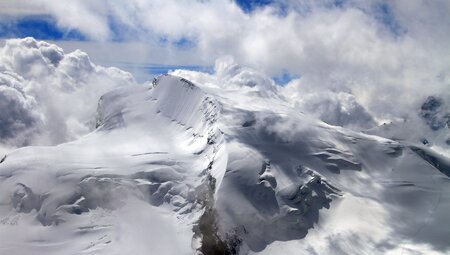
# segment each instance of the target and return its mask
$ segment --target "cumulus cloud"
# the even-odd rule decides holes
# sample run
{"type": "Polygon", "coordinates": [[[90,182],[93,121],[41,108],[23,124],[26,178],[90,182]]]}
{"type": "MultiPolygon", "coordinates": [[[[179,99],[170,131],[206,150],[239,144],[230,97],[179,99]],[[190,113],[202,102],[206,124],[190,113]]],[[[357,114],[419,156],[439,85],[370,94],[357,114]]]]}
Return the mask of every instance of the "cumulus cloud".
{"type": "MultiPolygon", "coordinates": [[[[368,114],[377,122],[408,119],[415,115],[428,96],[446,93],[450,80],[450,3],[445,0],[428,1],[424,0],[364,1],[301,0],[297,1],[278,0],[245,13],[234,1],[227,0],[209,1],[183,0],[127,1],[73,1],[67,2],[44,0],[21,0],[3,4],[2,9],[12,15],[20,12],[20,6],[35,6],[35,14],[52,15],[61,29],[76,29],[95,42],[112,42],[114,50],[101,50],[98,46],[88,49],[95,54],[101,52],[103,59],[115,54],[119,60],[125,59],[148,63],[150,58],[156,63],[213,65],[216,59],[229,54],[239,63],[257,70],[269,76],[277,76],[286,72],[297,78],[280,90],[293,104],[301,108],[312,108],[319,103],[321,94],[324,105],[320,108],[343,114],[360,115],[363,119],[357,126],[370,126],[372,121],[368,114]]],[[[319,114],[322,119],[333,124],[350,125],[347,120],[319,114]]],[[[230,84],[249,81],[244,71],[238,75],[228,77],[234,79],[230,84]]],[[[28,74],[53,72],[44,66],[41,71],[37,67],[32,70],[22,70],[28,74]]],[[[42,60],[25,55],[21,58],[38,62],[42,60]]],[[[263,79],[256,81],[262,84],[271,83],[263,79]]],[[[220,76],[216,69],[216,79],[220,76]]],[[[223,76],[222,84],[227,77],[223,76]]]]}
{"type": "Polygon", "coordinates": [[[323,92],[307,93],[295,99],[294,105],[299,109],[307,113],[310,113],[328,124],[346,127],[357,130],[362,130],[371,128],[377,125],[375,121],[365,108],[358,103],[354,95],[345,92],[341,92],[321,91],[323,92]]]}
{"type": "Polygon", "coordinates": [[[26,143],[26,133],[32,131],[35,126],[39,124],[40,118],[39,113],[34,110],[36,103],[34,99],[26,95],[21,86],[20,82],[20,78],[8,73],[1,73],[0,76],[0,138],[2,141],[13,139],[19,140],[17,143],[21,144],[26,143]]]}
{"type": "MultiPolygon", "coordinates": [[[[300,93],[296,90],[293,91],[294,84],[282,89],[270,77],[252,68],[240,66],[232,57],[228,56],[216,60],[213,74],[198,71],[180,70],[175,70],[170,73],[174,75],[183,77],[192,81],[198,84],[215,87],[220,87],[228,90],[232,90],[237,93],[252,92],[264,97],[279,97],[284,99],[299,111],[317,118],[331,125],[341,126],[358,130],[362,130],[374,127],[377,123],[374,119],[361,104],[359,104],[354,95],[349,91],[345,92],[341,91],[323,90],[319,91],[315,90],[307,90],[300,93]]],[[[298,82],[297,80],[291,83],[298,82]]]]}
{"type": "Polygon", "coordinates": [[[214,67],[214,72],[210,74],[205,72],[185,70],[175,70],[169,73],[174,75],[184,77],[197,83],[200,84],[224,88],[229,90],[254,92],[264,97],[268,97],[279,96],[279,88],[273,80],[266,75],[251,68],[243,66],[237,63],[233,57],[229,56],[225,56],[216,60],[214,67]]]}
{"type": "MultiPolygon", "coordinates": [[[[42,13],[55,17],[59,26],[64,29],[76,29],[95,41],[123,41],[127,46],[131,42],[144,42],[142,53],[160,63],[192,63],[213,64],[215,59],[225,55],[231,55],[241,64],[261,71],[269,76],[275,76],[287,72],[298,77],[300,81],[286,85],[299,96],[306,90],[327,90],[351,93],[362,106],[379,121],[407,118],[429,95],[441,93],[450,84],[450,17],[450,3],[444,0],[428,1],[423,0],[369,1],[334,1],[328,0],[312,1],[308,0],[294,1],[279,0],[250,12],[243,12],[234,1],[225,0],[211,1],[181,0],[131,1],[74,1],[66,2],[45,0],[29,1],[21,0],[22,4],[36,5],[42,13]],[[182,47],[187,42],[187,49],[182,47]]],[[[10,9],[18,10],[17,5],[11,0],[10,9]]]]}
{"type": "Polygon", "coordinates": [[[73,139],[93,129],[94,117],[99,97],[107,91],[115,87],[134,83],[134,80],[130,74],[114,68],[106,68],[94,65],[85,52],[77,51],[66,54],[58,46],[29,38],[8,40],[0,50],[0,138],[3,145],[15,147],[33,144],[56,144],[73,139]]]}

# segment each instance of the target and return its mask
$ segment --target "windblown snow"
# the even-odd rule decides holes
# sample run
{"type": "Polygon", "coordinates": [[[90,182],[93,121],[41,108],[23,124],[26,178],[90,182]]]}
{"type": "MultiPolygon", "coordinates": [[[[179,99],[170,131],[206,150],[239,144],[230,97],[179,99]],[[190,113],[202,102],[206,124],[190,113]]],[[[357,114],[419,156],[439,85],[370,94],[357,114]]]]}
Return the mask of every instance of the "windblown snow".
{"type": "MultiPolygon", "coordinates": [[[[407,124],[389,124],[361,132],[356,127],[372,127],[375,122],[368,112],[345,95],[341,95],[365,121],[348,126],[347,119],[323,121],[315,118],[331,118],[299,111],[271,79],[253,70],[239,66],[229,59],[219,61],[213,74],[179,70],[143,84],[137,84],[129,73],[113,68],[95,66],[84,52],[65,53],[55,45],[28,38],[7,41],[0,51],[0,139],[5,152],[0,158],[0,254],[360,254],[450,254],[450,160],[437,149],[448,150],[445,140],[450,128],[442,109],[445,101],[426,101],[418,118],[427,118],[424,125],[440,124],[437,130],[416,134],[410,126],[408,137],[396,137],[407,124]],[[423,143],[426,138],[435,145],[423,143]]],[[[304,110],[311,106],[304,100],[304,110]]]]}

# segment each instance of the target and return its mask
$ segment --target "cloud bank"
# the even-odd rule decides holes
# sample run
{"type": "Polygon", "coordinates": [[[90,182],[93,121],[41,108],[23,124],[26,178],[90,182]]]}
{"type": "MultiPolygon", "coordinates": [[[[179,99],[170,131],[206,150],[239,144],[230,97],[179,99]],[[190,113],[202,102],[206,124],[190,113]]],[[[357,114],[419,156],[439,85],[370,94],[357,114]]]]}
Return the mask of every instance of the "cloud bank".
{"type": "Polygon", "coordinates": [[[263,73],[251,68],[239,65],[232,57],[228,56],[216,60],[213,73],[185,70],[175,70],[170,73],[174,75],[184,77],[198,84],[202,84],[233,91],[236,93],[244,93],[246,92],[255,93],[263,97],[281,97],[289,103],[298,111],[311,115],[329,124],[358,130],[362,130],[374,127],[377,124],[375,120],[350,92],[318,91],[314,90],[308,91],[298,95],[292,93],[292,86],[282,87],[278,86],[272,79],[263,73]]]}
{"type": "MultiPolygon", "coordinates": [[[[128,1],[73,1],[67,2],[43,0],[32,1],[20,0],[5,4],[3,11],[13,16],[25,15],[30,15],[30,8],[20,8],[20,6],[35,7],[34,15],[50,15],[55,19],[57,26],[66,31],[78,30],[92,41],[125,45],[123,52],[129,51],[134,58],[165,64],[193,64],[212,65],[216,59],[230,54],[242,65],[251,67],[270,76],[278,76],[286,73],[299,78],[287,85],[294,101],[298,101],[306,91],[328,91],[350,93],[378,121],[408,118],[412,109],[417,109],[428,96],[441,93],[450,86],[450,3],[444,0],[428,1],[423,0],[369,1],[333,1],[329,0],[311,1],[271,1],[261,6],[257,5],[242,9],[236,2],[227,0],[209,1],[184,0],[128,1]],[[141,49],[142,54],[136,54],[136,43],[141,49]]],[[[122,59],[125,54],[111,52],[112,55],[119,54],[122,59]]]]}
{"type": "MultiPolygon", "coordinates": [[[[18,0],[1,3],[2,21],[14,20],[21,17],[40,16],[50,17],[59,29],[66,32],[77,31],[89,41],[82,42],[61,42],[61,44],[83,47],[97,59],[112,59],[116,61],[134,62],[142,65],[145,73],[145,64],[213,66],[217,58],[231,70],[222,71],[217,64],[213,79],[215,83],[231,86],[251,82],[264,86],[261,93],[271,93],[275,91],[288,99],[290,103],[300,111],[307,111],[328,123],[357,129],[368,128],[384,122],[409,120],[418,117],[421,107],[428,97],[438,95],[446,103],[450,98],[450,4],[446,0],[427,1],[423,0],[367,1],[344,0],[294,1],[278,0],[241,7],[237,2],[228,0],[207,1],[185,0],[125,1],[75,1],[65,2],[45,0],[18,0]],[[270,77],[284,75],[295,78],[283,87],[272,88],[274,82],[270,77]],[[233,73],[233,64],[223,62],[224,56],[231,56],[240,66],[239,73],[233,73]]],[[[35,67],[16,65],[20,78],[13,81],[22,85],[21,79],[29,80],[32,73],[49,74],[62,67],[39,65],[35,67]]],[[[16,92],[17,107],[10,108],[17,112],[21,109],[34,109],[33,104],[43,100],[29,94],[32,89],[26,89],[24,93],[16,92]]],[[[24,130],[43,121],[38,112],[27,111],[25,119],[14,124],[17,130],[24,130]]],[[[76,84],[84,75],[73,73],[68,66],[66,72],[76,84]]],[[[58,54],[53,48],[44,59],[57,62],[58,54]]],[[[43,59],[25,55],[19,58],[28,58],[35,64],[43,59]]],[[[62,115],[74,115],[74,109],[62,115]]],[[[87,59],[74,53],[76,59],[87,59]]],[[[86,63],[87,73],[93,72],[86,63]]],[[[81,132],[60,131],[64,134],[81,132]]],[[[69,63],[70,56],[61,61],[69,63]]],[[[210,79],[209,74],[201,76],[210,79]]]]}
{"type": "Polygon", "coordinates": [[[115,68],[105,68],[92,63],[86,53],[77,51],[66,54],[58,46],[30,38],[7,40],[0,50],[0,109],[0,139],[2,144],[9,147],[18,147],[31,144],[49,145],[62,143],[86,133],[94,128],[94,115],[99,97],[104,93],[115,87],[134,83],[134,79],[130,74],[115,68]]]}

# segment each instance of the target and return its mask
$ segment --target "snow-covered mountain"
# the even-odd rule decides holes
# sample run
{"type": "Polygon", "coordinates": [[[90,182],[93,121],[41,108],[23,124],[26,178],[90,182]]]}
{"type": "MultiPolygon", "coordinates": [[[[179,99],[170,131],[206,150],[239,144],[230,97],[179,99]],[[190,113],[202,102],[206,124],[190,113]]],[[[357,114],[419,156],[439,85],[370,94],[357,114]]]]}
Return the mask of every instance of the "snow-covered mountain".
{"type": "MultiPolygon", "coordinates": [[[[26,76],[23,72],[51,66],[46,75],[54,80],[55,75],[68,75],[60,78],[81,96],[86,86],[96,86],[95,81],[109,79],[117,82],[99,98],[97,110],[87,115],[85,106],[81,115],[64,112],[63,123],[69,127],[68,118],[87,126],[84,136],[63,136],[70,141],[53,146],[28,146],[9,151],[0,157],[0,254],[341,254],[450,254],[450,160],[431,148],[419,142],[388,139],[389,135],[380,128],[369,134],[327,124],[293,108],[272,80],[262,75],[249,75],[249,70],[227,63],[216,66],[216,75],[179,71],[157,77],[151,82],[139,85],[127,74],[119,70],[102,68],[94,65],[81,53],[64,54],[58,47],[29,39],[8,41],[2,52],[0,90],[2,111],[12,112],[8,105],[24,106],[21,114],[2,114],[2,126],[2,140],[11,143],[27,136],[29,127],[22,129],[3,123],[16,123],[11,116],[23,116],[23,112],[41,111],[41,116],[46,114],[47,105],[30,91],[39,91],[42,75],[26,76]],[[74,79],[82,74],[69,73],[65,66],[68,59],[94,67],[86,71],[79,71],[87,78],[81,82],[74,79]],[[9,54],[11,45],[18,48],[17,52],[33,52],[35,62],[24,61],[15,66],[4,59],[15,59],[18,54],[9,54]],[[57,62],[53,61],[54,52],[59,52],[57,62]]],[[[51,136],[45,128],[53,125],[42,117],[36,133],[51,136]]],[[[49,89],[54,90],[58,82],[52,82],[49,89]]]]}
{"type": "Polygon", "coordinates": [[[438,96],[428,96],[417,111],[417,114],[412,114],[411,118],[382,124],[382,125],[364,131],[365,133],[382,136],[390,139],[406,141],[413,143],[420,143],[440,152],[448,157],[450,156],[450,106],[448,102],[450,102],[450,98],[438,96]]]}

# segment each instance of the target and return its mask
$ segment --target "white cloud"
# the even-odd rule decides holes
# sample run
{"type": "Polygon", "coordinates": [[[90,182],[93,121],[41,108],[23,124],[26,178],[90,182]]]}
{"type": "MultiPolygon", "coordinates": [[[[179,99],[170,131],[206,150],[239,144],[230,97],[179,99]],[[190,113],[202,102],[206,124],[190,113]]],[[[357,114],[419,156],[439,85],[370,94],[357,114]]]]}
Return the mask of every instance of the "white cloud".
{"type": "MultiPolygon", "coordinates": [[[[261,71],[269,76],[279,75],[286,71],[300,78],[283,89],[294,102],[306,102],[308,97],[311,102],[313,93],[325,91],[330,103],[334,98],[329,92],[349,94],[377,120],[382,121],[408,118],[412,114],[417,114],[417,110],[428,95],[445,93],[450,83],[450,2],[445,0],[427,1],[423,0],[367,1],[343,1],[339,7],[331,0],[313,1],[309,0],[295,1],[278,0],[276,4],[257,9],[251,13],[245,13],[231,0],[207,1],[184,0],[126,1],[72,1],[68,2],[44,0],[32,1],[22,1],[22,6],[40,5],[42,11],[55,17],[59,26],[65,29],[77,29],[95,41],[105,42],[120,38],[123,42],[106,43],[107,47],[88,46],[89,50],[102,63],[109,60],[127,60],[146,63],[171,64],[193,64],[212,65],[216,59],[229,54],[239,63],[261,71]],[[180,39],[192,40],[193,45],[186,50],[176,46],[180,39]]],[[[146,77],[140,69],[139,76],[146,77]]],[[[9,4],[18,9],[17,4],[9,4]]]]}
{"type": "Polygon", "coordinates": [[[103,41],[112,39],[118,33],[126,41],[149,41],[148,47],[155,50],[163,49],[164,55],[154,53],[156,62],[165,63],[175,61],[212,64],[215,59],[224,55],[232,55],[240,63],[260,70],[271,76],[280,74],[284,70],[301,77],[300,85],[297,89],[301,91],[306,87],[317,89],[350,90],[360,102],[379,119],[403,118],[409,110],[425,99],[423,94],[439,93],[450,81],[450,67],[449,55],[450,35],[449,1],[439,0],[431,2],[421,0],[405,1],[344,1],[341,7],[334,6],[334,1],[281,1],[286,7],[286,15],[281,15],[276,7],[261,8],[250,14],[242,12],[233,1],[180,1],[168,0],[146,1],[136,0],[124,2],[116,1],[74,1],[66,2],[41,0],[47,11],[56,17],[60,26],[79,30],[93,39],[103,41]],[[171,44],[185,37],[195,42],[195,46],[186,53],[171,44]],[[394,25],[404,32],[398,34],[391,29],[394,25]],[[158,43],[162,38],[166,39],[165,43],[158,43]],[[112,22],[117,26],[108,25],[112,22]]]}
{"type": "Polygon", "coordinates": [[[299,109],[307,113],[310,113],[328,124],[346,127],[357,130],[362,130],[374,127],[377,124],[369,113],[357,101],[354,95],[344,92],[340,92],[322,91],[324,92],[308,93],[303,95],[295,99],[294,105],[299,109]]]}
{"type": "Polygon", "coordinates": [[[196,83],[215,87],[219,87],[236,91],[244,91],[255,92],[264,97],[268,97],[279,96],[279,88],[271,78],[266,75],[251,68],[245,67],[238,64],[232,56],[226,56],[215,60],[214,73],[210,74],[202,72],[185,70],[175,70],[170,73],[174,75],[183,77],[196,83]]]}
{"type": "Polygon", "coordinates": [[[183,77],[196,83],[212,87],[219,87],[239,93],[249,92],[256,93],[260,96],[265,97],[279,97],[284,98],[297,110],[313,116],[329,124],[360,130],[366,129],[374,127],[376,123],[372,116],[367,112],[365,108],[358,103],[354,95],[348,92],[325,90],[320,91],[314,90],[307,90],[297,94],[297,87],[291,84],[299,82],[298,80],[292,81],[290,85],[285,88],[281,88],[270,78],[262,73],[250,68],[240,66],[231,56],[221,58],[215,61],[214,73],[210,74],[196,71],[180,70],[175,70],[170,74],[183,77]]]}
{"type": "Polygon", "coordinates": [[[46,13],[45,7],[41,1],[18,0],[14,0],[16,1],[0,1],[0,15],[1,13],[0,20],[1,20],[7,16],[17,16],[34,15],[38,15],[46,13]]]}
{"type": "Polygon", "coordinates": [[[32,131],[35,126],[39,124],[40,120],[39,113],[34,110],[36,103],[34,99],[26,95],[21,85],[21,78],[7,72],[0,73],[0,109],[2,109],[0,113],[0,137],[3,141],[7,141],[11,139],[16,139],[16,143],[22,144],[27,142],[26,133],[32,131]]]}
{"type": "Polygon", "coordinates": [[[93,64],[84,52],[76,51],[66,54],[58,46],[30,38],[7,40],[0,50],[0,106],[2,110],[0,116],[0,138],[5,146],[21,146],[29,144],[56,144],[67,141],[86,133],[94,128],[94,115],[99,97],[107,91],[117,86],[133,84],[134,80],[130,74],[114,68],[104,68],[93,64]]]}

